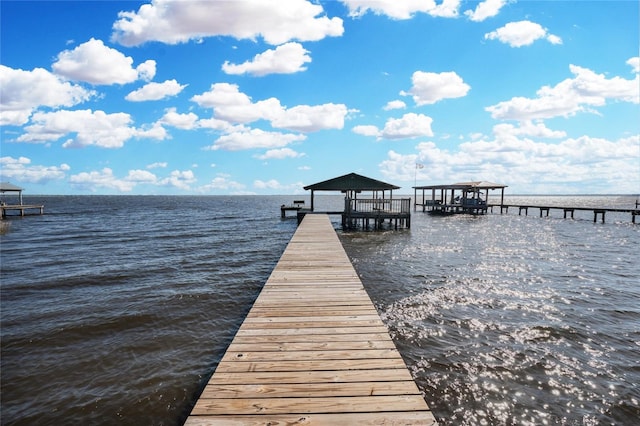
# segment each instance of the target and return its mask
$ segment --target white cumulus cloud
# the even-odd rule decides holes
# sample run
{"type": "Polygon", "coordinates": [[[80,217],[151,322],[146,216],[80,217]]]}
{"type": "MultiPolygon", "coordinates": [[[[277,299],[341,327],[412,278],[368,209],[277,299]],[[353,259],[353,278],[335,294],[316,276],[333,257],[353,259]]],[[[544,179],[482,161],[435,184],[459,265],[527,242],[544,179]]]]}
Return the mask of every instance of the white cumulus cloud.
{"type": "Polygon", "coordinates": [[[0,99],[0,125],[22,125],[27,123],[32,112],[40,107],[48,107],[53,108],[73,106],[88,100],[94,96],[95,92],[86,90],[82,87],[64,80],[42,68],[36,68],[31,71],[14,69],[0,64],[0,85],[2,92],[0,99]]]}
{"type": "Polygon", "coordinates": [[[415,154],[405,154],[389,151],[386,159],[380,163],[380,171],[389,179],[413,182],[416,174],[415,163],[422,163],[425,167],[419,170],[418,181],[451,183],[451,175],[458,176],[460,180],[483,180],[507,183],[514,193],[540,193],[544,191],[578,193],[580,190],[605,191],[615,188],[622,192],[633,193],[640,184],[640,176],[637,172],[637,165],[640,158],[640,135],[613,140],[584,136],[577,138],[567,138],[549,143],[533,140],[528,135],[498,130],[493,140],[466,141],[453,150],[442,149],[432,142],[423,142],[417,145],[415,154]],[[505,175],[509,180],[505,182],[505,175]]]}
{"type": "Polygon", "coordinates": [[[31,165],[31,159],[24,157],[15,158],[8,156],[0,157],[0,176],[3,181],[13,180],[28,183],[35,183],[39,184],[54,180],[61,180],[66,176],[66,172],[70,171],[70,166],[65,163],[55,166],[31,165]]]}
{"type": "Polygon", "coordinates": [[[359,134],[365,136],[369,136],[380,137],[381,133],[377,126],[373,125],[359,125],[354,127],[353,127],[352,131],[357,134],[359,134]]]}
{"type": "Polygon", "coordinates": [[[231,179],[230,175],[224,173],[220,173],[213,179],[207,184],[201,187],[200,190],[202,192],[208,192],[220,190],[241,190],[245,188],[245,185],[231,179]]]}
{"type": "Polygon", "coordinates": [[[386,111],[397,109],[405,109],[406,107],[406,103],[400,100],[393,100],[395,101],[390,101],[385,105],[383,109],[386,111]]]}
{"type": "Polygon", "coordinates": [[[290,42],[264,52],[255,56],[252,61],[248,61],[238,65],[232,64],[227,61],[222,65],[222,69],[225,73],[238,75],[245,74],[249,74],[257,76],[262,76],[270,74],[290,74],[307,70],[305,64],[311,62],[311,57],[307,54],[309,53],[300,43],[290,42]]]}
{"type": "Polygon", "coordinates": [[[608,100],[640,103],[640,78],[637,74],[634,80],[629,80],[619,77],[608,78],[602,74],[598,74],[591,70],[574,65],[570,65],[570,70],[574,77],[566,79],[553,87],[545,86],[538,90],[536,98],[515,97],[511,99],[486,108],[493,118],[504,119],[524,120],[543,119],[561,116],[568,117],[580,112],[591,111],[593,107],[604,106],[608,100]]]}
{"type": "Polygon", "coordinates": [[[464,13],[471,21],[480,22],[485,20],[498,14],[501,8],[507,4],[509,0],[485,0],[478,4],[475,10],[468,10],[464,13]]]}
{"type": "Polygon", "coordinates": [[[344,125],[344,120],[349,111],[345,105],[331,103],[319,105],[300,105],[289,108],[283,107],[278,99],[272,98],[255,102],[245,93],[240,92],[237,85],[226,83],[214,83],[208,92],[194,96],[191,100],[203,107],[213,108],[215,118],[233,123],[248,123],[260,120],[266,120],[275,128],[297,131],[310,132],[326,129],[341,129],[344,125]]]}
{"type": "Polygon", "coordinates": [[[460,0],[444,0],[437,2],[434,0],[405,0],[401,1],[395,0],[341,0],[349,9],[349,15],[352,17],[361,17],[370,11],[375,14],[380,15],[385,15],[393,19],[403,20],[410,19],[417,13],[425,13],[432,16],[453,18],[458,16],[460,3],[460,0]]]}
{"type": "Polygon", "coordinates": [[[137,68],[133,68],[133,59],[115,49],[107,47],[102,40],[91,39],[72,50],[65,50],[58,55],[57,61],[53,63],[52,68],[55,73],[70,80],[86,82],[97,85],[106,85],[131,83],[139,79],[150,80],[155,76],[155,61],[149,60],[141,64],[137,68]]]}
{"type": "Polygon", "coordinates": [[[17,138],[18,142],[44,143],[55,141],[68,135],[68,139],[62,144],[64,148],[83,147],[93,145],[105,148],[121,148],[126,141],[134,137],[143,137],[161,139],[166,136],[162,128],[153,128],[148,130],[132,128],[132,120],[129,114],[123,113],[108,114],[103,111],[81,110],[61,110],[52,112],[38,112],[33,115],[31,124],[25,127],[26,133],[17,138]]]}
{"type": "Polygon", "coordinates": [[[634,58],[630,58],[626,63],[632,67],[634,73],[640,73],[640,57],[632,57],[634,58]]]}
{"type": "Polygon", "coordinates": [[[184,114],[178,113],[175,108],[170,108],[166,110],[164,116],[158,121],[162,124],[186,130],[188,130],[196,128],[198,123],[198,117],[195,113],[191,112],[184,114]]]}
{"type": "Polygon", "coordinates": [[[71,186],[78,190],[85,190],[94,191],[99,188],[104,188],[110,190],[114,190],[118,192],[131,192],[135,186],[135,182],[129,181],[125,179],[119,179],[114,176],[112,168],[104,168],[98,171],[84,172],[74,175],[69,178],[69,182],[71,186]]]}
{"type": "Polygon", "coordinates": [[[152,163],[146,166],[147,169],[161,168],[165,168],[169,165],[168,164],[167,162],[154,162],[156,163],[152,163]]]}
{"type": "Polygon", "coordinates": [[[271,119],[284,108],[276,98],[271,98],[253,103],[249,96],[244,93],[240,92],[237,85],[228,83],[216,83],[211,85],[210,90],[199,95],[193,96],[191,100],[202,107],[213,108],[214,112],[216,118],[227,121],[237,123],[247,123],[261,119],[271,119]]]}
{"type": "MultiPolygon", "coordinates": [[[[106,167],[100,170],[79,173],[70,177],[69,180],[70,185],[77,190],[81,190],[95,192],[100,189],[104,189],[108,192],[131,192],[136,186],[141,185],[163,186],[188,191],[192,189],[191,185],[197,181],[194,174],[191,170],[187,170],[183,171],[177,170],[172,171],[168,176],[162,178],[147,170],[134,169],[128,171],[127,175],[121,178],[116,176],[111,168],[106,167]]],[[[166,167],[166,163],[155,163],[146,167],[149,168],[162,168],[166,167]]]]}
{"type": "Polygon", "coordinates": [[[504,26],[494,31],[485,34],[485,39],[492,40],[498,40],[513,47],[519,47],[531,45],[537,40],[545,38],[552,44],[562,44],[562,40],[559,36],[548,33],[547,29],[543,28],[540,24],[525,20],[524,21],[512,22],[508,23],[504,26]]]}
{"type": "Polygon", "coordinates": [[[413,138],[423,136],[434,136],[431,128],[432,118],[422,114],[409,113],[398,119],[389,119],[385,124],[384,128],[381,133],[381,137],[387,139],[392,139],[413,138]]]}
{"type": "Polygon", "coordinates": [[[355,133],[365,136],[375,136],[378,140],[383,139],[403,139],[420,137],[425,136],[433,136],[431,125],[434,120],[430,117],[422,114],[408,113],[399,118],[391,118],[387,120],[383,129],[379,129],[373,125],[362,125],[356,126],[351,130],[355,133]]]}
{"type": "Polygon", "coordinates": [[[301,157],[305,155],[289,148],[282,148],[278,149],[274,149],[268,150],[265,154],[256,156],[256,158],[263,160],[275,159],[296,158],[301,157]]]}
{"type": "Polygon", "coordinates": [[[325,104],[312,106],[306,105],[301,105],[279,111],[271,120],[271,125],[275,128],[280,128],[295,131],[310,132],[328,129],[342,129],[344,125],[344,119],[348,112],[347,107],[343,104],[337,104],[329,103],[325,104]]]}
{"type": "Polygon", "coordinates": [[[167,80],[161,83],[152,82],[146,84],[141,88],[131,92],[124,98],[127,100],[136,102],[156,100],[159,100],[179,94],[187,85],[181,85],[174,79],[170,80],[167,80]]]}
{"type": "Polygon", "coordinates": [[[228,1],[193,0],[189,1],[173,0],[154,0],[150,3],[141,5],[138,11],[124,11],[119,13],[118,19],[113,25],[112,40],[126,46],[135,46],[150,41],[157,41],[169,44],[174,44],[216,36],[229,36],[239,39],[255,39],[261,36],[268,44],[279,45],[292,40],[307,41],[317,41],[329,36],[341,36],[344,30],[342,20],[336,17],[330,18],[325,15],[322,6],[305,0],[289,0],[267,1],[260,0],[228,1]]]}
{"type": "Polygon", "coordinates": [[[307,139],[304,135],[286,134],[278,132],[270,132],[259,129],[248,129],[246,130],[234,132],[220,136],[208,149],[234,151],[254,149],[258,148],[267,149],[281,148],[291,143],[307,139]]]}
{"type": "Polygon", "coordinates": [[[408,92],[402,91],[400,94],[404,96],[412,96],[415,103],[419,106],[435,103],[444,99],[464,97],[470,89],[470,88],[456,72],[449,72],[435,73],[429,72],[417,71],[412,74],[412,87],[408,92]]]}
{"type": "Polygon", "coordinates": [[[183,190],[190,190],[192,185],[197,181],[194,174],[191,170],[182,171],[178,170],[175,170],[171,172],[169,176],[159,181],[159,184],[164,186],[171,187],[183,190]]]}

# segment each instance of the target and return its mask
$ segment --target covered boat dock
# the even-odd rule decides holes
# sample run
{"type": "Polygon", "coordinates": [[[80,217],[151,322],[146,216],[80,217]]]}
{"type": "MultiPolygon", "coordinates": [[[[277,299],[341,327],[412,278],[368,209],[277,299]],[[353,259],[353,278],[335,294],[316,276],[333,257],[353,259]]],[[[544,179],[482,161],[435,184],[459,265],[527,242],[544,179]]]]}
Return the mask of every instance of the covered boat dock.
{"type": "Polygon", "coordinates": [[[422,206],[422,211],[441,215],[462,213],[471,214],[486,214],[488,206],[489,191],[498,189],[501,191],[500,198],[500,205],[504,205],[504,189],[508,186],[501,184],[485,181],[473,181],[442,185],[414,186],[414,209],[417,210],[418,206],[422,206]],[[418,198],[419,191],[421,191],[421,198],[418,198]]]}

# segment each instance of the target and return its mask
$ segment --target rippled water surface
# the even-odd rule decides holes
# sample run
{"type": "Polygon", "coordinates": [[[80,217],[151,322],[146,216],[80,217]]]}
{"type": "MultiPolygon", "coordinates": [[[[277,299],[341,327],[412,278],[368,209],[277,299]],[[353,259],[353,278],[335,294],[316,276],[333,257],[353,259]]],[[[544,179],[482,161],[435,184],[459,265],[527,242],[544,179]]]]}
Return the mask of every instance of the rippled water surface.
{"type": "MultiPolygon", "coordinates": [[[[631,224],[631,214],[607,215],[607,224],[593,223],[593,212],[587,212],[573,220],[562,219],[563,211],[542,219],[530,212],[530,216],[504,215],[434,217],[414,214],[411,232],[357,233],[343,235],[343,243],[431,407],[443,425],[525,425],[558,424],[593,425],[599,424],[636,425],[640,418],[640,228],[631,224]]],[[[571,206],[609,204],[624,200],[580,197],[569,201],[571,206]]],[[[523,202],[538,204],[553,202],[555,198],[527,197],[523,202]]]]}
{"type": "MultiPolygon", "coordinates": [[[[262,287],[295,229],[295,220],[279,220],[279,204],[292,202],[293,197],[81,197],[43,197],[24,201],[45,204],[45,215],[10,219],[8,231],[1,239],[1,424],[181,424],[262,287]]],[[[577,212],[574,220],[562,219],[562,210],[542,219],[530,209],[529,216],[503,215],[433,217],[421,212],[413,214],[411,230],[339,233],[343,244],[440,424],[534,424],[636,424],[640,414],[640,263],[640,225],[632,225],[629,214],[607,214],[607,223],[593,223],[593,213],[577,212]]],[[[509,201],[632,208],[634,197],[512,197],[509,201]]],[[[317,204],[338,205],[341,197],[327,198],[317,204]]]]}

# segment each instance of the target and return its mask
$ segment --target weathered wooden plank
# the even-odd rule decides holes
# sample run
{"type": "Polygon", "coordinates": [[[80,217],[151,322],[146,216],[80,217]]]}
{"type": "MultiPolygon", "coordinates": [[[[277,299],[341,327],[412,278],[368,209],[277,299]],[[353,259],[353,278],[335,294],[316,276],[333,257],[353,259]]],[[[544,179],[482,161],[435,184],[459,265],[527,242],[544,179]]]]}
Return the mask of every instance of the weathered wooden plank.
{"type": "Polygon", "coordinates": [[[207,385],[200,398],[207,399],[238,399],[288,397],[318,397],[345,396],[416,395],[421,395],[414,381],[398,381],[396,382],[357,382],[334,384],[336,383],[296,384],[287,383],[279,384],[266,384],[254,385],[233,384],[207,385]]]}
{"type": "Polygon", "coordinates": [[[288,315],[276,316],[247,316],[244,323],[254,324],[263,323],[281,323],[304,322],[315,323],[338,322],[347,322],[353,325],[353,321],[357,322],[360,321],[368,323],[372,321],[378,324],[382,323],[378,315],[376,314],[371,314],[371,310],[367,313],[358,315],[352,315],[348,314],[344,315],[326,315],[320,316],[316,315],[310,316],[308,312],[306,316],[292,316],[288,315]]]}
{"type": "Polygon", "coordinates": [[[335,320],[331,321],[322,321],[318,320],[314,321],[304,321],[306,320],[297,321],[291,318],[285,318],[287,321],[263,321],[245,322],[242,326],[243,329],[270,329],[293,328],[320,328],[354,327],[375,326],[384,326],[380,319],[374,319],[364,320],[356,319],[350,320],[347,318],[342,321],[335,320]]]}
{"type": "Polygon", "coordinates": [[[251,372],[239,374],[228,372],[216,372],[210,379],[209,384],[258,384],[281,383],[332,383],[336,384],[354,382],[387,382],[413,380],[407,369],[381,369],[374,372],[370,370],[343,370],[309,371],[303,373],[297,372],[251,372]]]}
{"type": "Polygon", "coordinates": [[[394,349],[381,349],[341,350],[319,350],[297,351],[275,351],[271,352],[263,351],[232,351],[229,348],[220,362],[233,361],[242,362],[265,361],[271,361],[278,362],[282,361],[317,360],[354,360],[385,359],[389,358],[396,359],[401,359],[399,353],[394,349]]]}
{"type": "Polygon", "coordinates": [[[221,362],[217,367],[216,372],[235,372],[239,373],[250,372],[291,372],[296,371],[300,372],[334,370],[365,370],[388,369],[405,369],[406,367],[402,359],[398,357],[396,358],[368,359],[346,360],[335,359],[328,362],[321,360],[304,360],[282,361],[275,360],[271,361],[259,361],[245,362],[238,360],[235,362],[221,362]]]}
{"type": "Polygon", "coordinates": [[[240,336],[257,335],[311,335],[315,334],[324,335],[351,334],[383,333],[387,331],[384,326],[343,327],[324,328],[320,327],[314,328],[301,328],[279,329],[258,329],[244,328],[242,325],[236,334],[240,336]]]}
{"type": "Polygon", "coordinates": [[[381,396],[370,395],[363,397],[326,397],[310,398],[306,397],[294,398],[268,398],[246,399],[200,399],[196,404],[192,412],[193,415],[228,414],[259,414],[263,415],[297,413],[303,414],[312,413],[362,413],[400,411],[414,411],[424,409],[425,403],[421,395],[403,395],[381,396]]]}
{"type": "Polygon", "coordinates": [[[311,342],[307,340],[300,342],[271,342],[273,341],[260,342],[253,339],[243,340],[239,339],[235,339],[226,351],[231,352],[246,352],[250,351],[281,352],[314,351],[351,351],[375,349],[395,349],[394,343],[387,339],[381,340],[371,340],[355,341],[351,340],[345,341],[327,341],[324,339],[318,342],[311,342]]]}
{"type": "MultiPolygon", "coordinates": [[[[304,317],[309,315],[309,310],[307,309],[296,307],[281,307],[276,305],[270,307],[266,306],[254,307],[248,314],[247,319],[257,317],[261,318],[287,316],[288,317],[304,317]]],[[[372,311],[369,305],[362,305],[358,306],[350,306],[345,308],[320,306],[315,309],[313,313],[316,317],[323,316],[342,316],[351,314],[356,315],[368,314],[372,311]]]]}
{"type": "Polygon", "coordinates": [[[264,343],[299,343],[303,342],[314,343],[329,343],[334,342],[338,343],[351,342],[379,342],[384,341],[393,343],[389,338],[388,334],[386,333],[364,333],[358,334],[322,335],[297,334],[263,335],[261,336],[248,334],[243,336],[236,335],[232,343],[242,343],[258,345],[264,343]]]}
{"type": "Polygon", "coordinates": [[[192,416],[186,421],[185,426],[263,426],[267,424],[274,425],[307,426],[358,426],[393,425],[432,426],[437,424],[430,412],[416,411],[414,412],[406,412],[350,413],[331,414],[321,413],[313,413],[301,415],[297,414],[290,414],[272,415],[267,418],[262,415],[244,415],[231,417],[227,416],[192,416]]]}

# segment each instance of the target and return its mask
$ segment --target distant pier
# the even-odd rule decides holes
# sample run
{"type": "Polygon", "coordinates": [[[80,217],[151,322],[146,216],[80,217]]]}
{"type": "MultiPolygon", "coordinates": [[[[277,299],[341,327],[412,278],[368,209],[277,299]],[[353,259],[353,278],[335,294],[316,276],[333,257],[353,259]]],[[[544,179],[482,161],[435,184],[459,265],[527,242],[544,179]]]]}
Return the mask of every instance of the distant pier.
{"type": "Polygon", "coordinates": [[[584,207],[551,206],[537,205],[509,204],[488,204],[488,206],[493,213],[493,207],[500,208],[500,213],[508,213],[509,208],[518,209],[518,213],[520,216],[524,212],[525,217],[528,213],[529,209],[539,210],[540,217],[549,216],[550,210],[558,210],[563,211],[563,218],[574,218],[574,211],[588,211],[593,212],[593,222],[596,223],[599,217],[604,224],[605,222],[605,217],[608,212],[623,213],[631,214],[632,223],[636,224],[636,216],[640,216],[640,210],[636,203],[636,208],[625,209],[621,208],[584,207]]]}
{"type": "Polygon", "coordinates": [[[186,426],[259,424],[264,425],[406,425],[435,425],[436,421],[411,376],[348,258],[326,214],[308,214],[301,223],[185,423],[186,426]]]}
{"type": "Polygon", "coordinates": [[[0,204],[1,212],[1,216],[3,219],[7,217],[9,212],[17,212],[17,215],[22,216],[29,214],[44,214],[44,205],[40,205],[24,204],[22,194],[23,188],[19,187],[8,182],[0,182],[0,195],[4,196],[6,194],[15,194],[18,202],[16,203],[8,203],[3,199],[0,204]]]}
{"type": "Polygon", "coordinates": [[[3,219],[10,215],[7,213],[13,211],[18,213],[14,215],[24,216],[30,214],[40,214],[40,215],[44,214],[44,205],[26,205],[21,204],[17,205],[1,205],[0,207],[2,212],[1,214],[3,219]]]}

